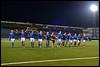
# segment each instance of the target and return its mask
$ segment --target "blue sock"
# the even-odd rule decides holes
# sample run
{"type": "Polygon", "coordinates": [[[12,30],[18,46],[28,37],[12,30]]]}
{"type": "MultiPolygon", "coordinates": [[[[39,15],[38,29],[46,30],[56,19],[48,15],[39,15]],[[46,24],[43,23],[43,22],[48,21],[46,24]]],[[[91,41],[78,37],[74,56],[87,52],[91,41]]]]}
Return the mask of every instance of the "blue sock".
{"type": "Polygon", "coordinates": [[[12,48],[14,48],[14,42],[12,42],[12,48]]]}

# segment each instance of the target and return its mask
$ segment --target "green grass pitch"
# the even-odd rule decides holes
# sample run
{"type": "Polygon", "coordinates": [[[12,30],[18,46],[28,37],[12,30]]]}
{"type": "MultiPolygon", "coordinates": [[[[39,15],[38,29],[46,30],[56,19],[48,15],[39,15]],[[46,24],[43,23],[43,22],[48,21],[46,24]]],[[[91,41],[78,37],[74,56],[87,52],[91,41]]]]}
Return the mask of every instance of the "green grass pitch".
{"type": "MultiPolygon", "coordinates": [[[[15,40],[15,44],[14,48],[11,48],[11,44],[9,40],[1,40],[1,64],[4,63],[22,62],[31,61],[35,61],[48,60],[63,59],[76,58],[91,57],[99,57],[99,42],[98,40],[92,41],[88,41],[85,43],[86,47],[83,47],[83,43],[81,43],[81,44],[78,48],[78,45],[76,48],[72,46],[70,48],[68,47],[57,48],[56,45],[57,47],[57,43],[55,43],[55,48],[50,48],[52,47],[47,48],[45,47],[46,43],[44,39],[43,41],[42,48],[38,48],[38,43],[36,39],[35,44],[35,48],[30,48],[30,41],[28,40],[26,40],[26,48],[21,48],[21,44],[20,40],[15,40]]],[[[59,61],[47,62],[31,63],[16,64],[6,65],[9,66],[99,66],[99,58],[95,58],[93,59],[88,59],[72,60],[59,61]]],[[[50,45],[51,47],[51,43],[50,41],[50,45]]]]}

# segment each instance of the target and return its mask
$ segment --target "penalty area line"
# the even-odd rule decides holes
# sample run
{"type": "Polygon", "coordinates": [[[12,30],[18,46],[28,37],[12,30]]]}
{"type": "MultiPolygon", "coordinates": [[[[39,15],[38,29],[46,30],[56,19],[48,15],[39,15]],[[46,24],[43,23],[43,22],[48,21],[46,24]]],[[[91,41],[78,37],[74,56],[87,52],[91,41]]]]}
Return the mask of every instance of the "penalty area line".
{"type": "Polygon", "coordinates": [[[1,65],[7,65],[18,64],[22,64],[29,63],[33,63],[46,62],[50,62],[57,61],[61,61],[72,60],[76,60],[87,59],[91,59],[100,58],[98,57],[86,57],[82,58],[72,58],[64,59],[60,59],[50,60],[46,60],[34,61],[30,61],[22,62],[18,62],[6,63],[1,63],[1,65]]]}

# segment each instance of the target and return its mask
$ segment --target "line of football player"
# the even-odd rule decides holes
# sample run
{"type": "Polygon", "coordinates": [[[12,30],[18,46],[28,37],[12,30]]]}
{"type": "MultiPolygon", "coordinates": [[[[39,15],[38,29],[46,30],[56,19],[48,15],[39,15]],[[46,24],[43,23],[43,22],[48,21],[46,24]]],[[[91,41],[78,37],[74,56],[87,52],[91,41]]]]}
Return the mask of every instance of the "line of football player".
{"type": "MultiPolygon", "coordinates": [[[[88,35],[87,37],[84,33],[83,35],[77,34],[76,33],[73,35],[70,33],[67,34],[66,32],[64,33],[63,34],[60,30],[56,36],[53,31],[50,35],[50,32],[47,32],[46,35],[43,35],[43,32],[41,31],[37,33],[38,37],[38,47],[41,48],[42,48],[42,44],[43,38],[44,36],[46,40],[46,47],[50,47],[50,41],[52,41],[52,47],[56,46],[55,45],[55,41],[57,41],[57,47],[66,47],[66,46],[70,47],[74,41],[74,46],[77,47],[75,46],[80,46],[81,42],[86,42],[88,39],[88,35]]],[[[11,43],[13,49],[14,47],[15,37],[16,35],[14,31],[15,30],[11,30],[10,34],[9,35],[9,40],[10,40],[12,44],[11,43]]],[[[26,31],[22,30],[21,33],[20,38],[21,36],[22,47],[25,48],[26,35],[26,31]]],[[[34,48],[34,47],[35,43],[34,45],[35,40],[34,35],[35,37],[34,32],[35,31],[32,31],[28,34],[30,35],[30,39],[31,47],[34,48]]]]}

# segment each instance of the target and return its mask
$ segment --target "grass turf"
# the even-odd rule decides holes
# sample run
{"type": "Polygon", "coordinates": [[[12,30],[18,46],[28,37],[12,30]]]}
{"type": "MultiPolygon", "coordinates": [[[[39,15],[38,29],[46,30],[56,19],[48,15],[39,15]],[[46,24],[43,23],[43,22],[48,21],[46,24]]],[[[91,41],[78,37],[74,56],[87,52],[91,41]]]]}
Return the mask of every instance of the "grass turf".
{"type": "MultiPolygon", "coordinates": [[[[75,58],[90,57],[99,57],[99,41],[88,41],[85,43],[86,47],[83,47],[83,43],[78,47],[75,48],[75,46],[74,48],[72,44],[72,47],[68,48],[70,47],[57,48],[57,47],[53,48],[49,47],[51,48],[47,48],[45,47],[46,43],[44,39],[43,41],[43,45],[42,43],[43,48],[38,48],[38,43],[36,39],[35,44],[35,48],[30,48],[30,41],[28,40],[26,40],[26,48],[21,48],[21,44],[20,40],[17,40],[16,39],[15,44],[14,48],[11,48],[11,44],[10,41],[6,40],[1,40],[1,63],[6,63],[19,62],[32,61],[47,60],[63,59],[71,58],[75,58]]],[[[86,65],[91,66],[98,66],[99,64],[99,59],[83,59],[85,60],[81,59],[83,60],[77,60],[63,61],[47,62],[35,63],[19,64],[14,64],[14,66],[25,66],[23,65],[28,66],[88,66],[86,65]]],[[[57,43],[55,43],[55,46],[57,46],[57,43]]],[[[50,41],[50,45],[51,47],[51,43],[50,41]]]]}

